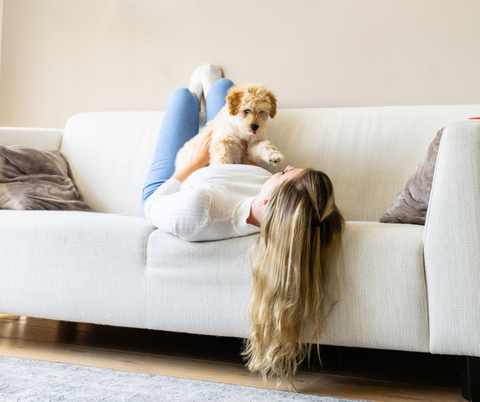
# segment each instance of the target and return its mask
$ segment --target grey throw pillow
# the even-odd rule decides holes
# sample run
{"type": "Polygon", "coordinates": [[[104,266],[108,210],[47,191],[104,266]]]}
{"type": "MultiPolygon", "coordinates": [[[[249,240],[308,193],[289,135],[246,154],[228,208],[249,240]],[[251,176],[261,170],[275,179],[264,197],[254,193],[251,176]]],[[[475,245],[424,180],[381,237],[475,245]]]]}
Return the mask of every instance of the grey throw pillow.
{"type": "Polygon", "coordinates": [[[380,223],[403,223],[424,225],[426,216],[436,162],[440,142],[443,132],[443,128],[437,132],[436,136],[430,145],[426,154],[417,167],[408,181],[405,188],[399,193],[392,205],[380,219],[380,223]]]}
{"type": "Polygon", "coordinates": [[[0,145],[0,209],[27,210],[68,210],[91,211],[90,207],[85,203],[75,184],[68,162],[60,151],[42,151],[18,145],[10,146],[0,145]]]}

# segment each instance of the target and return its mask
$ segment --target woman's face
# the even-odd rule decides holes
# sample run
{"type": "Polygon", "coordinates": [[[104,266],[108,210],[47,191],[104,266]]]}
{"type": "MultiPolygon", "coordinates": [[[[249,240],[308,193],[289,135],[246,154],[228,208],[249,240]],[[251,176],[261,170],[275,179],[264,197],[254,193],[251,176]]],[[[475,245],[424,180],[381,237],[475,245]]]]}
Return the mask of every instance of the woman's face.
{"type": "Polygon", "coordinates": [[[260,194],[263,198],[269,198],[278,187],[285,181],[294,177],[305,169],[295,168],[291,166],[287,166],[283,172],[276,173],[269,179],[265,182],[261,189],[260,194]]]}

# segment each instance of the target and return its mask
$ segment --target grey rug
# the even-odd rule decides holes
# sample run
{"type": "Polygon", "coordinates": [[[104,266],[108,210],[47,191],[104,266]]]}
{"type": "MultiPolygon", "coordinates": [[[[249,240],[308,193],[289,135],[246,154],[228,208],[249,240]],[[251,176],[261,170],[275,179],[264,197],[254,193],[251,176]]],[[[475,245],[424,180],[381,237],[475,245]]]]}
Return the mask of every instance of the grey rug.
{"type": "Polygon", "coordinates": [[[0,401],[14,402],[19,401],[39,402],[50,401],[94,401],[137,402],[185,401],[200,402],[207,401],[240,402],[261,401],[270,402],[285,401],[348,402],[350,400],[316,396],[279,391],[190,380],[154,375],[143,374],[63,364],[11,358],[0,357],[0,401]]]}

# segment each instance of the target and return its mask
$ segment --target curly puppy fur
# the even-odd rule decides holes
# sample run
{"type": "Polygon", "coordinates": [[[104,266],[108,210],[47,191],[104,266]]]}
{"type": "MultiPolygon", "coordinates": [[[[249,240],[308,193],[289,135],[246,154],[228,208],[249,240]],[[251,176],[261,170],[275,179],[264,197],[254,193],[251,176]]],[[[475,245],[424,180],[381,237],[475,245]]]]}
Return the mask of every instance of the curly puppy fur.
{"type": "Polygon", "coordinates": [[[274,166],[284,161],[284,155],[278,151],[273,143],[267,140],[266,133],[266,126],[268,118],[273,118],[277,113],[275,95],[260,84],[245,84],[231,88],[228,92],[226,99],[227,102],[214,119],[207,123],[205,127],[193,138],[184,145],[177,154],[175,165],[178,172],[192,157],[195,149],[199,141],[204,135],[213,130],[210,148],[210,165],[225,164],[239,164],[242,160],[242,140],[247,140],[248,156],[251,160],[258,162],[262,160],[274,166]]]}

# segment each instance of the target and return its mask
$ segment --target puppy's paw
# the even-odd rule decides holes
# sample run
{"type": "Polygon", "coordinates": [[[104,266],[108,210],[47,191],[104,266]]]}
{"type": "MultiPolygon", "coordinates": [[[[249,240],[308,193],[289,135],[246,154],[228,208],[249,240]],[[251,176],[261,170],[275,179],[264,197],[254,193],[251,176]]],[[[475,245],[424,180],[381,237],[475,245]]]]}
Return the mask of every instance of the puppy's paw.
{"type": "Polygon", "coordinates": [[[284,160],[284,155],[277,151],[272,151],[269,156],[269,160],[267,162],[275,166],[283,162],[284,160]]]}

